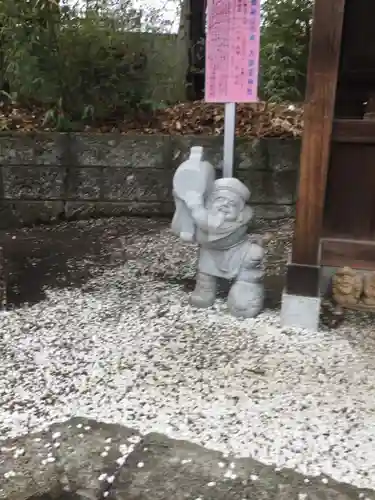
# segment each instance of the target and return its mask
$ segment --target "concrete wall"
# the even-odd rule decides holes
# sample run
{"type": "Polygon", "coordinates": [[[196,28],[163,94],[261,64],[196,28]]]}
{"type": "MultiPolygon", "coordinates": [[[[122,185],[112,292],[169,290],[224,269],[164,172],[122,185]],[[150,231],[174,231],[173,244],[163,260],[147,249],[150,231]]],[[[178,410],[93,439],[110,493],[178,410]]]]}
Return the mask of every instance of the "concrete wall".
{"type": "MultiPolygon", "coordinates": [[[[186,157],[191,145],[204,145],[208,159],[216,165],[220,163],[222,152],[222,137],[123,136],[116,134],[79,134],[40,133],[36,134],[0,134],[0,225],[4,227],[73,218],[87,218],[93,216],[109,216],[122,214],[169,215],[173,214],[173,204],[171,196],[171,183],[174,170],[186,157]]],[[[259,217],[275,218],[290,215],[294,208],[300,146],[299,141],[274,139],[248,140],[240,139],[236,144],[236,175],[252,189],[252,202],[259,217]]]]}

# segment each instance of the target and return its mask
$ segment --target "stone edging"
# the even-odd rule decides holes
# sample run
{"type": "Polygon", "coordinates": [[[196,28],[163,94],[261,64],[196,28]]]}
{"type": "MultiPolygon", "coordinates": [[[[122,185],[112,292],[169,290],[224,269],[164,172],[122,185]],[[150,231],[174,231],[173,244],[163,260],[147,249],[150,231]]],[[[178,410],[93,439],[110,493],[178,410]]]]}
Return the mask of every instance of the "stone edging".
{"type": "Polygon", "coordinates": [[[187,442],[173,440],[158,434],[140,435],[135,431],[118,425],[101,423],[83,418],[74,418],[66,422],[52,425],[48,430],[1,442],[0,469],[0,500],[26,500],[32,497],[46,495],[52,498],[91,499],[115,498],[119,500],[180,500],[184,499],[225,500],[335,500],[352,500],[360,498],[375,499],[375,492],[362,490],[336,482],[329,478],[307,478],[296,472],[276,469],[251,459],[230,459],[218,453],[187,442]]]}
{"type": "MultiPolygon", "coordinates": [[[[185,136],[100,134],[70,133],[0,134],[0,228],[70,219],[123,215],[170,216],[173,212],[173,203],[171,190],[173,171],[186,158],[192,145],[200,145],[204,147],[206,157],[219,171],[222,160],[222,136],[185,136]]],[[[236,143],[235,158],[236,176],[251,188],[252,196],[251,203],[259,217],[272,219],[286,217],[293,214],[296,195],[300,144],[299,140],[289,139],[249,139],[239,138],[236,143]]]]}

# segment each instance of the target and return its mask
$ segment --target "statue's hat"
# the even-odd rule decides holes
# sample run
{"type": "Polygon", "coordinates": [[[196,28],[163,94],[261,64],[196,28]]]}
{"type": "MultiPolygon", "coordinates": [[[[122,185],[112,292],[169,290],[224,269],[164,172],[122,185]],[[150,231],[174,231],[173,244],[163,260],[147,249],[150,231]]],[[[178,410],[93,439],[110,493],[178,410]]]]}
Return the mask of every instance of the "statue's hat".
{"type": "Polygon", "coordinates": [[[237,179],[232,177],[222,178],[216,180],[214,184],[214,191],[223,190],[227,190],[233,192],[242,198],[245,203],[249,200],[251,194],[249,190],[242,182],[237,179]]]}

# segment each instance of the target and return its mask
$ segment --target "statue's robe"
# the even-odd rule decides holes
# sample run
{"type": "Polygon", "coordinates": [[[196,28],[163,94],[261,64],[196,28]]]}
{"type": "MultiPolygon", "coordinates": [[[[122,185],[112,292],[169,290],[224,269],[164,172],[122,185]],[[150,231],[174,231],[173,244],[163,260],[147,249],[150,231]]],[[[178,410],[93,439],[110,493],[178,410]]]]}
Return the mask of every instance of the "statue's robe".
{"type": "Polygon", "coordinates": [[[248,225],[253,215],[250,207],[245,206],[238,219],[232,222],[225,222],[218,227],[213,228],[208,225],[198,225],[196,233],[196,241],[200,247],[198,268],[200,272],[227,279],[232,279],[238,276],[246,261],[247,267],[251,258],[251,246],[256,244],[252,242],[247,233],[248,225]]]}

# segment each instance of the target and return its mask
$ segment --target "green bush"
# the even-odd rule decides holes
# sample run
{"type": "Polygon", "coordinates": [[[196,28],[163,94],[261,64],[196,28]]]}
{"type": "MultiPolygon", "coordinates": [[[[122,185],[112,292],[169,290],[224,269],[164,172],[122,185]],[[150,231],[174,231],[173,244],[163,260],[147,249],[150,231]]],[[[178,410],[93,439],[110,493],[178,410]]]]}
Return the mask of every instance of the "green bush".
{"type": "Polygon", "coordinates": [[[116,17],[109,11],[94,9],[87,11],[84,16],[77,11],[65,5],[60,5],[50,0],[36,0],[29,2],[18,0],[4,0],[0,5],[0,30],[2,58],[1,79],[8,82],[13,98],[22,104],[46,104],[51,110],[46,118],[61,121],[76,121],[93,116],[99,119],[109,119],[137,108],[144,100],[147,87],[147,56],[142,48],[142,34],[135,31],[136,15],[134,11],[122,11],[122,17],[116,17]]]}
{"type": "Polygon", "coordinates": [[[304,97],[311,25],[313,0],[264,0],[262,4],[263,18],[261,38],[261,79],[260,86],[263,98],[275,101],[302,101],[304,97]]]}

